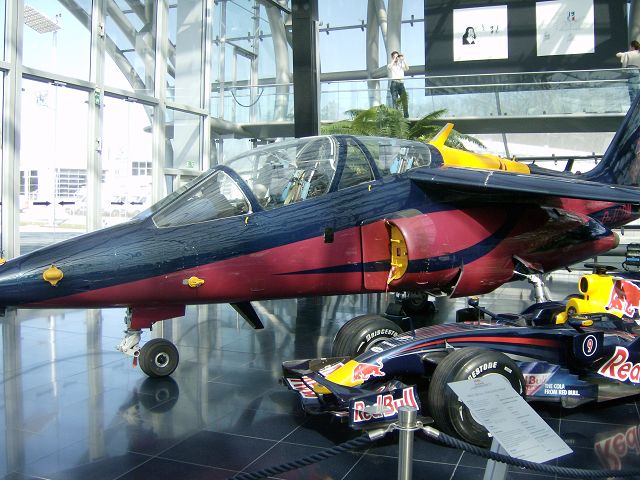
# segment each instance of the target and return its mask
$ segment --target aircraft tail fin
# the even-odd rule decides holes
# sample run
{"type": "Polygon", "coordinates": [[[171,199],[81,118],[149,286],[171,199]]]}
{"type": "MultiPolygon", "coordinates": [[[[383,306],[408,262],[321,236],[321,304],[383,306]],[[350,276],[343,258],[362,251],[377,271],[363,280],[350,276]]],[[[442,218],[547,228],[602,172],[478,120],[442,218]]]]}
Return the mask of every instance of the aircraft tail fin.
{"type": "Polygon", "coordinates": [[[583,179],[597,182],[631,186],[640,186],[640,95],[638,95],[629,110],[620,127],[614,136],[601,161],[596,167],[582,176],[583,179]]]}
{"type": "Polygon", "coordinates": [[[454,126],[455,125],[451,123],[447,123],[433,138],[429,143],[437,147],[442,147],[445,143],[449,136],[454,126]]]}

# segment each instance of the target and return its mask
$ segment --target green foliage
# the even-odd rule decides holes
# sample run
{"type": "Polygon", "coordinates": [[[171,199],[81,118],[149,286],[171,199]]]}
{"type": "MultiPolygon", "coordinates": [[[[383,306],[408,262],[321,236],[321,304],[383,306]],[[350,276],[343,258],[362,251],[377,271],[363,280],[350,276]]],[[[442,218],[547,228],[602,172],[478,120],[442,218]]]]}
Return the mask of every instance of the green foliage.
{"type": "Polygon", "coordinates": [[[346,134],[354,134],[352,127],[352,120],[342,120],[334,123],[326,124],[321,125],[321,135],[346,134]]]}
{"type": "MultiPolygon", "coordinates": [[[[321,134],[346,134],[389,137],[418,140],[427,143],[440,131],[443,125],[436,121],[446,113],[445,109],[434,111],[416,121],[411,121],[403,117],[402,112],[395,108],[390,108],[384,105],[378,105],[365,110],[355,109],[347,112],[352,119],[322,125],[321,134]]],[[[458,149],[467,150],[464,141],[484,149],[484,144],[474,137],[452,130],[445,145],[458,149]]]]}

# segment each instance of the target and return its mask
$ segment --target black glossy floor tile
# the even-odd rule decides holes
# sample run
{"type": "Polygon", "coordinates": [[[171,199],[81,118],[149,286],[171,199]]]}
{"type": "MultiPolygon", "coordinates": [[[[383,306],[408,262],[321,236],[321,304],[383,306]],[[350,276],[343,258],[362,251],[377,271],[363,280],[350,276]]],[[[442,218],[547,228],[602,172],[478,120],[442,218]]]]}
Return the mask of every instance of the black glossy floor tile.
{"type": "Polygon", "coordinates": [[[275,441],[240,435],[234,435],[210,431],[201,431],[161,454],[162,458],[183,462],[239,471],[259,458],[276,444],[275,441]]]}
{"type": "MultiPolygon", "coordinates": [[[[398,469],[397,458],[367,454],[354,467],[345,478],[347,480],[370,480],[374,478],[381,478],[381,474],[388,478],[398,478],[398,469]]],[[[413,478],[418,479],[423,479],[438,480],[451,479],[456,470],[456,465],[447,463],[419,461],[415,460],[412,465],[413,478]]],[[[472,480],[481,480],[483,476],[483,469],[473,473],[470,468],[465,477],[457,477],[472,480]]]]}
{"type": "Polygon", "coordinates": [[[233,475],[233,472],[196,464],[177,462],[160,458],[155,458],[125,473],[124,475],[117,477],[120,480],[144,480],[148,479],[161,480],[174,480],[178,479],[201,480],[223,480],[228,478],[233,475]]]}
{"type": "Polygon", "coordinates": [[[85,443],[83,452],[80,446],[73,450],[74,456],[70,458],[66,456],[72,453],[65,448],[59,455],[50,455],[29,466],[29,473],[39,478],[47,478],[53,480],[83,480],[89,478],[97,480],[107,480],[118,478],[142,465],[146,462],[150,461],[150,457],[128,452],[119,455],[115,454],[107,457],[92,459],[85,443]]]}
{"type": "MultiPolygon", "coordinates": [[[[305,415],[296,395],[279,383],[283,360],[329,356],[333,337],[344,322],[385,302],[384,298],[347,296],[326,298],[256,302],[256,309],[266,325],[264,330],[254,331],[227,305],[188,307],[186,317],[155,326],[153,334],[167,337],[179,347],[181,362],[171,379],[148,379],[128,358],[115,350],[124,329],[124,310],[21,310],[0,320],[0,336],[4,345],[0,359],[0,477],[8,480],[47,479],[226,479],[241,471],[249,472],[297,460],[361,436],[333,417],[305,415]]],[[[608,404],[565,410],[556,405],[542,404],[534,406],[543,418],[575,452],[550,464],[578,468],[640,469],[640,412],[634,398],[608,404]]],[[[348,479],[397,478],[398,433],[391,433],[383,439],[301,469],[275,476],[284,479],[348,479]]],[[[413,477],[437,480],[482,479],[486,465],[486,459],[435,443],[418,433],[414,443],[413,477]]],[[[517,311],[530,299],[528,292],[511,286],[484,300],[487,307],[500,311],[517,311]]],[[[554,476],[510,467],[508,479],[545,480],[554,476]]],[[[444,317],[463,303],[439,299],[440,316],[444,317]]],[[[566,283],[553,282],[552,295],[565,296],[566,283]]],[[[153,337],[145,332],[143,342],[153,337]]]]}
{"type": "MultiPolygon", "coordinates": [[[[349,478],[348,474],[359,461],[361,454],[347,453],[343,453],[328,460],[304,466],[295,470],[283,473],[277,475],[277,478],[294,479],[323,480],[329,478],[349,478]]],[[[268,450],[264,452],[250,464],[246,466],[244,470],[248,472],[259,472],[263,469],[288,463],[293,459],[299,459],[319,453],[322,449],[305,445],[286,444],[278,443],[268,450]]]]}
{"type": "Polygon", "coordinates": [[[350,429],[346,425],[335,418],[322,415],[309,415],[305,419],[300,428],[296,429],[285,439],[288,443],[308,445],[323,448],[328,448],[341,443],[351,440],[360,436],[361,432],[354,431],[350,429]]]}

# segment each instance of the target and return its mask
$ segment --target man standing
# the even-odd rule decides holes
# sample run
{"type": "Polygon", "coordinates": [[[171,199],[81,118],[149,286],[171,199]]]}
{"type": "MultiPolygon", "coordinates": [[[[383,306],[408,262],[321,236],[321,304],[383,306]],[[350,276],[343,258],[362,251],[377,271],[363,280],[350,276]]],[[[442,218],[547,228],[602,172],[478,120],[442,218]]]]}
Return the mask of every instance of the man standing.
{"type": "Polygon", "coordinates": [[[405,63],[404,56],[400,53],[394,50],[391,54],[391,62],[387,65],[390,81],[390,91],[392,103],[395,107],[400,102],[403,110],[404,118],[408,118],[408,99],[404,84],[404,72],[408,70],[409,66],[405,63]]]}
{"type": "Polygon", "coordinates": [[[640,43],[634,39],[630,44],[630,48],[629,51],[616,53],[616,55],[620,60],[623,68],[633,69],[629,74],[628,83],[628,87],[630,99],[630,103],[632,104],[640,88],[640,43]]]}

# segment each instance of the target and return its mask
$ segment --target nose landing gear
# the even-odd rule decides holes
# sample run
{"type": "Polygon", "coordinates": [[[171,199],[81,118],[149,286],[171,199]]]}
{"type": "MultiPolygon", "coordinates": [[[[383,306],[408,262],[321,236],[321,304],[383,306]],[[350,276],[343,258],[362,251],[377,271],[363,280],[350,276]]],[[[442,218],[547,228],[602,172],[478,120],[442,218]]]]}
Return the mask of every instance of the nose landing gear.
{"type": "Polygon", "coordinates": [[[179,354],[177,349],[173,343],[165,339],[159,338],[155,338],[146,343],[140,350],[139,359],[139,364],[144,373],[151,377],[164,377],[170,375],[177,368],[179,361],[179,354]]]}
{"type": "MultiPolygon", "coordinates": [[[[116,347],[117,350],[125,354],[133,357],[133,366],[139,365],[143,372],[150,377],[165,377],[171,375],[177,367],[179,362],[179,354],[177,349],[173,343],[168,340],[161,338],[157,338],[150,340],[140,347],[141,333],[141,328],[132,328],[132,315],[130,309],[125,318],[125,322],[127,326],[123,340],[116,347]]],[[[150,329],[151,324],[147,325],[150,329]]]]}

